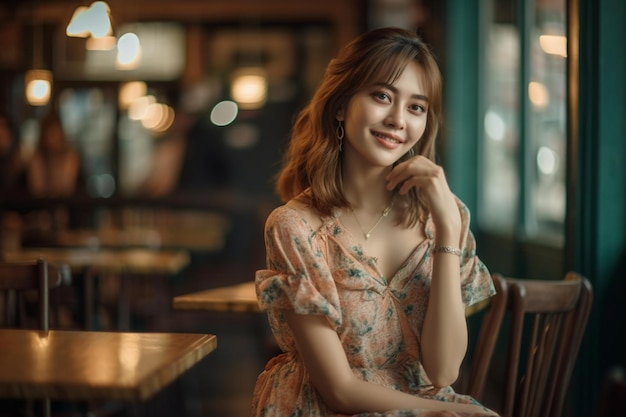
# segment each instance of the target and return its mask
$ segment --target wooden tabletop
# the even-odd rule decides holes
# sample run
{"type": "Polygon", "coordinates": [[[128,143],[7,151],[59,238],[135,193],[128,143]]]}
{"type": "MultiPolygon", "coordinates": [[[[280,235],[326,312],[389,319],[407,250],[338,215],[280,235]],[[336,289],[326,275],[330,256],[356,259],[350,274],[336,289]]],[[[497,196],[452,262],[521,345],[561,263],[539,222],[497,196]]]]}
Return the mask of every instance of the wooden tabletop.
{"type": "Polygon", "coordinates": [[[144,401],[162,389],[217,348],[217,336],[206,334],[65,331],[55,330],[44,332],[29,330],[0,329],[0,398],[12,398],[80,400],[105,399],[112,400],[144,401]]]}
{"type": "Polygon", "coordinates": [[[2,258],[7,261],[26,261],[41,258],[52,264],[66,264],[74,271],[89,269],[93,271],[103,271],[117,273],[146,274],[173,274],[178,272],[189,263],[189,254],[183,250],[158,250],[133,248],[121,249],[58,248],[23,248],[18,250],[2,252],[2,258]]]}
{"type": "Polygon", "coordinates": [[[214,252],[223,248],[226,232],[216,226],[209,228],[183,229],[131,228],[122,230],[118,229],[112,229],[92,230],[88,229],[72,230],[64,230],[57,233],[54,237],[54,245],[64,247],[114,248],[160,248],[181,249],[214,252]]]}
{"type": "Polygon", "coordinates": [[[252,281],[239,284],[214,288],[177,296],[173,298],[173,308],[179,310],[195,310],[218,311],[247,312],[260,312],[255,290],[255,283],[252,281]]]}

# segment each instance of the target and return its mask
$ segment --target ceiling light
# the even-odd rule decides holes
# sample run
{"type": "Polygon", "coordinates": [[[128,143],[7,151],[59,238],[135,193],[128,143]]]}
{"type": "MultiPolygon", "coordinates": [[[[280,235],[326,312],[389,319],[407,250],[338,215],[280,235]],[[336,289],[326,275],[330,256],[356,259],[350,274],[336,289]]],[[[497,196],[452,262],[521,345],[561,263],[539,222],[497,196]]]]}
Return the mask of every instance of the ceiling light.
{"type": "Polygon", "coordinates": [[[266,100],[267,96],[267,77],[265,71],[261,68],[243,68],[236,71],[232,74],[231,95],[234,101],[237,102],[241,109],[256,109],[262,107],[266,100]]]}
{"type": "Polygon", "coordinates": [[[33,106],[42,106],[47,104],[50,99],[52,87],[52,74],[49,70],[35,69],[33,70],[29,70],[25,75],[25,89],[26,99],[29,104],[33,106]]]}

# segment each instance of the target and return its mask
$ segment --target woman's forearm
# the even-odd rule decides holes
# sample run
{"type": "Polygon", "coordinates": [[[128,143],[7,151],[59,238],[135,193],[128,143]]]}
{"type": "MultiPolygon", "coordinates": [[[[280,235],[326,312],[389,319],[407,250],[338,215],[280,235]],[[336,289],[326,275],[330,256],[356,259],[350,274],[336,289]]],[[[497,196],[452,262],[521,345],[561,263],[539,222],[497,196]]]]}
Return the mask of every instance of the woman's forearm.
{"type": "Polygon", "coordinates": [[[324,400],[336,412],[347,414],[357,414],[365,412],[382,412],[397,409],[420,409],[438,411],[452,411],[462,413],[486,413],[484,407],[468,404],[452,403],[423,398],[388,388],[353,377],[342,385],[336,387],[333,397],[324,400]]]}
{"type": "MultiPolygon", "coordinates": [[[[452,384],[457,378],[460,366],[466,353],[468,339],[464,305],[462,301],[460,279],[459,257],[454,254],[441,252],[433,254],[433,274],[427,310],[421,336],[421,340],[424,368],[435,386],[444,386],[452,384]]],[[[453,247],[459,247],[455,240],[450,240],[453,247]]]]}

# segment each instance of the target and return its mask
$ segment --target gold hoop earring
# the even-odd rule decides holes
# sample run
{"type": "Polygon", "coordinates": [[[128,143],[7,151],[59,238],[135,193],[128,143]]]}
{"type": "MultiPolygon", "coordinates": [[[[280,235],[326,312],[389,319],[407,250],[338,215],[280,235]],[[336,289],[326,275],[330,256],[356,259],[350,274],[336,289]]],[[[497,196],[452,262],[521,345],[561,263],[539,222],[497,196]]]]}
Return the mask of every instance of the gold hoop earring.
{"type": "Polygon", "coordinates": [[[337,127],[336,128],[336,135],[339,141],[339,151],[342,151],[342,147],[343,139],[345,135],[345,132],[342,121],[339,121],[339,123],[337,127]]]}

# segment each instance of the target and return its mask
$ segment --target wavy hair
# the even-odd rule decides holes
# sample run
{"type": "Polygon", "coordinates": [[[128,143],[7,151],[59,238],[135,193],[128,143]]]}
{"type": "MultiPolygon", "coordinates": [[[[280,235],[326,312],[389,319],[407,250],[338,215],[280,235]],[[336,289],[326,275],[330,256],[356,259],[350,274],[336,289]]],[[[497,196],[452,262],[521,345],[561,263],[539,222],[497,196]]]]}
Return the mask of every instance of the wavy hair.
{"type": "MultiPolygon", "coordinates": [[[[429,103],[426,127],[422,137],[398,162],[408,159],[413,155],[422,155],[434,161],[435,155],[435,140],[442,121],[442,77],[435,58],[430,49],[414,32],[398,28],[380,28],[364,33],[342,48],[329,63],[321,83],[309,103],[298,115],[291,131],[291,139],[283,160],[283,166],[277,177],[276,190],[283,202],[301,195],[304,191],[309,190],[302,198],[323,215],[330,215],[335,208],[350,207],[343,192],[340,142],[336,134],[337,123],[336,115],[341,106],[347,103],[353,95],[375,83],[383,82],[393,84],[410,62],[416,62],[422,70],[423,81],[429,98],[429,103]]],[[[414,189],[404,196],[396,195],[396,202],[401,198],[405,204],[396,204],[407,212],[400,215],[408,225],[414,225],[427,210],[427,206],[414,189]]]]}

